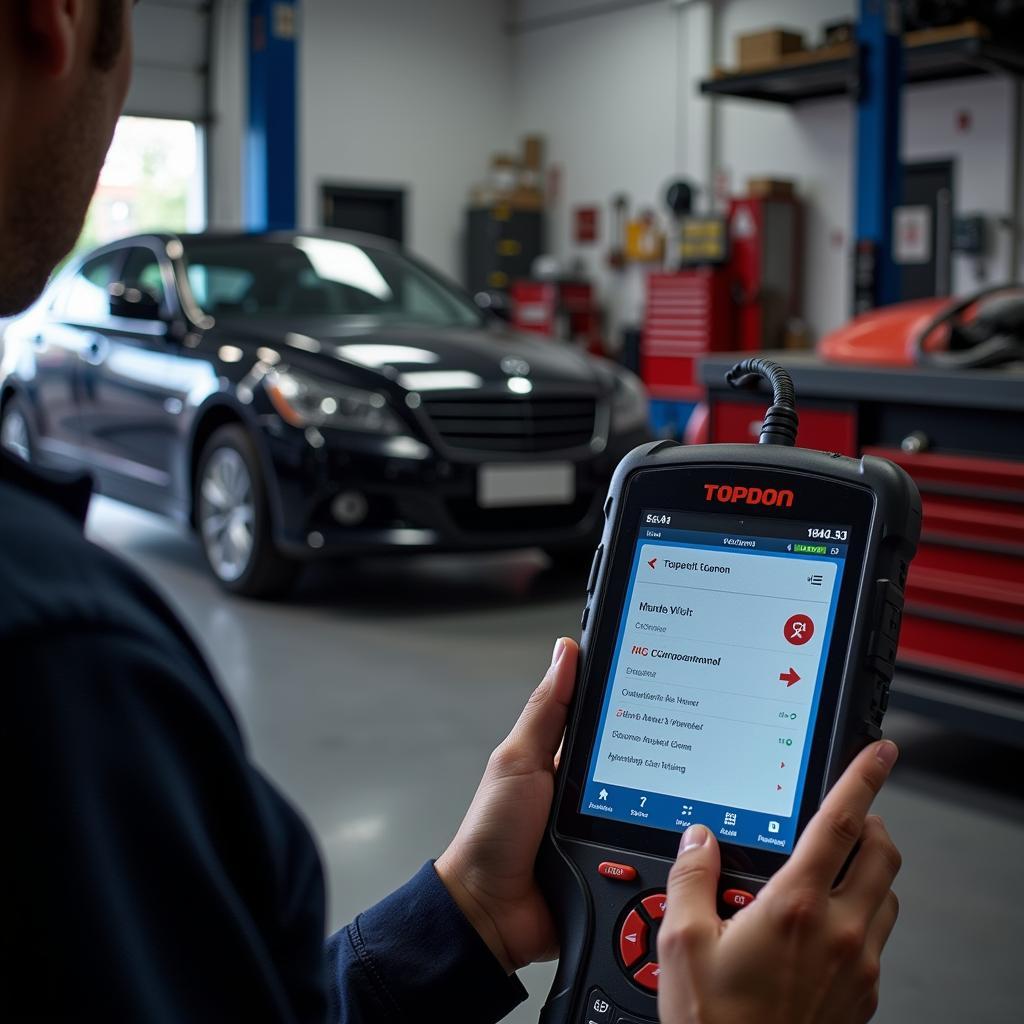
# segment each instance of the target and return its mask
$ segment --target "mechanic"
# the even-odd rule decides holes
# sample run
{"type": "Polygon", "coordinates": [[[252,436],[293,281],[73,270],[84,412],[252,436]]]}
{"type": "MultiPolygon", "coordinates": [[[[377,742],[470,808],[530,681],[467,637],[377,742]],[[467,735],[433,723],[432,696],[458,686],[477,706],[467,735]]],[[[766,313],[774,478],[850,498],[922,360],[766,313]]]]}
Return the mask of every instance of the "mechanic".
{"type": "MultiPolygon", "coordinates": [[[[4,903],[3,1020],[202,1021],[496,1021],[525,996],[514,971],[558,952],[552,922],[533,877],[533,863],[553,793],[553,765],[574,680],[577,650],[569,639],[557,642],[551,666],[509,735],[492,755],[467,817],[444,855],[324,944],[324,885],[317,851],[300,817],[250,763],[237,726],[202,656],[169,608],[121,561],[82,538],[89,484],[29,469],[6,455],[0,464],[0,649],[3,655],[4,903]]],[[[900,861],[879,820],[866,815],[897,754],[893,744],[868,747],[838,784],[790,860],[753,905],[724,927],[714,911],[718,853],[714,837],[699,825],[686,832],[668,890],[668,913],[661,932],[661,1020],[723,1024],[863,1021],[875,1011],[879,957],[896,917],[891,885],[900,861]],[[830,885],[858,839],[862,845],[846,883],[834,891],[830,885]]],[[[129,83],[131,5],[123,0],[0,0],[0,315],[18,312],[37,298],[52,268],[76,239],[129,83]]]]}

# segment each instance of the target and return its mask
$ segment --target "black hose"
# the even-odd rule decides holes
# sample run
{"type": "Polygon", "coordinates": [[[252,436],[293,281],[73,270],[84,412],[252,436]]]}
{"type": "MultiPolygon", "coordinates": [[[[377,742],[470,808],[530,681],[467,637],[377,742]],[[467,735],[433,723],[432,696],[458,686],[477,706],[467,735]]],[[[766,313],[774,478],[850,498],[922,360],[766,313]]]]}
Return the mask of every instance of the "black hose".
{"type": "Polygon", "coordinates": [[[761,444],[795,445],[798,427],[798,418],[795,407],[795,389],[789,373],[780,365],[763,357],[751,357],[736,364],[726,373],[726,381],[734,388],[756,387],[761,378],[767,380],[772,387],[773,395],[772,404],[765,414],[759,440],[761,444]]]}

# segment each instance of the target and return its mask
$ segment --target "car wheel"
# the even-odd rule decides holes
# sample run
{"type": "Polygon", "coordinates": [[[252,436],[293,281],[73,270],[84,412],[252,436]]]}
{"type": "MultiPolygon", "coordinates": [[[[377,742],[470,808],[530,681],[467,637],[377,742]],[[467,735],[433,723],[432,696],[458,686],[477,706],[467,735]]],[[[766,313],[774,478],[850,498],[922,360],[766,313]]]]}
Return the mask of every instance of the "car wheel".
{"type": "Polygon", "coordinates": [[[27,462],[32,462],[32,443],[28,419],[21,400],[15,395],[10,398],[4,407],[0,421],[0,448],[21,458],[27,462]]]}
{"type": "Polygon", "coordinates": [[[195,483],[195,520],[207,564],[218,582],[229,591],[251,597],[269,598],[285,593],[298,574],[298,564],[282,555],[273,543],[264,475],[252,440],[241,426],[229,425],[219,429],[211,436],[200,456],[195,483]]]}

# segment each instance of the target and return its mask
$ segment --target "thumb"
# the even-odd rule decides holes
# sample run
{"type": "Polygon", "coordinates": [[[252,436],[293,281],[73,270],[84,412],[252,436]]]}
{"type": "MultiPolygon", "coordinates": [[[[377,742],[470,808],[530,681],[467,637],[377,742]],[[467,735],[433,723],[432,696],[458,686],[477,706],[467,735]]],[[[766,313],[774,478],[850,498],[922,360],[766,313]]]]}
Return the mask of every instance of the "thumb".
{"type": "Polygon", "coordinates": [[[662,964],[682,956],[693,957],[720,933],[721,921],[717,912],[716,893],[720,870],[720,854],[717,840],[704,825],[692,825],[684,832],[676,860],[669,874],[665,914],[659,934],[659,957],[662,964]]]}
{"type": "Polygon", "coordinates": [[[515,751],[520,766],[550,770],[564,733],[568,710],[575,684],[578,650],[578,645],[571,639],[562,637],[556,642],[551,663],[543,679],[531,696],[503,746],[515,751]]]}

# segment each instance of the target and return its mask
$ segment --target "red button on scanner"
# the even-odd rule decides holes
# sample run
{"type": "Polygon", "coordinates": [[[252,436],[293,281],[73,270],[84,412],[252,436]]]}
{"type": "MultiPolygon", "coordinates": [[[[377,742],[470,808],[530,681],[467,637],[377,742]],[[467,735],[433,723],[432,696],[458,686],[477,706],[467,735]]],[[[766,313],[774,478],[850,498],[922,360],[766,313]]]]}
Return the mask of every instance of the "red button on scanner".
{"type": "Polygon", "coordinates": [[[653,921],[657,921],[663,918],[665,912],[666,898],[665,894],[655,894],[645,898],[641,901],[644,908],[653,921]]]}
{"type": "Polygon", "coordinates": [[[658,979],[660,975],[660,966],[656,963],[646,963],[634,976],[634,981],[641,986],[652,991],[657,991],[658,987],[658,979]]]}
{"type": "Polygon", "coordinates": [[[744,890],[732,888],[725,891],[722,896],[722,900],[726,905],[740,908],[746,906],[752,902],[754,898],[753,894],[744,890]]]}
{"type": "Polygon", "coordinates": [[[620,953],[626,967],[630,967],[645,955],[647,950],[647,925],[635,909],[626,917],[620,932],[619,943],[620,953]]]}
{"type": "Polygon", "coordinates": [[[615,880],[628,881],[634,880],[637,876],[637,870],[633,867],[629,865],[612,862],[601,862],[598,867],[598,874],[615,880]]]}

